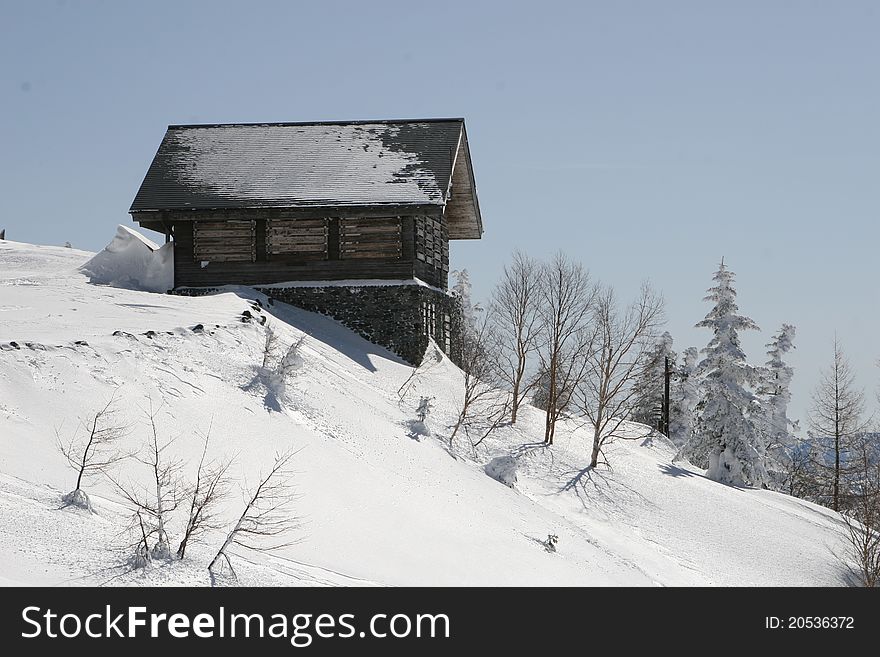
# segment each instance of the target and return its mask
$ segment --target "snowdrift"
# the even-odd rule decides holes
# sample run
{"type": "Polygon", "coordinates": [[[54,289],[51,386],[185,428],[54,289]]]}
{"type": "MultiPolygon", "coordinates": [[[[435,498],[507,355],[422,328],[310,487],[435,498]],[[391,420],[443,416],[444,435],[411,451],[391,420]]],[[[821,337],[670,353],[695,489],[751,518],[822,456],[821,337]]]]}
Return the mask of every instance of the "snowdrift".
{"type": "MultiPolygon", "coordinates": [[[[292,481],[299,524],[293,544],[271,555],[238,548],[232,557],[241,585],[839,585],[846,579],[841,519],[829,510],[773,492],[730,487],[706,479],[702,470],[674,461],[675,448],[664,441],[645,439],[639,425],[605,450],[611,468],[589,469],[589,442],[576,422],[559,425],[553,448],[543,446],[541,412],[525,407],[516,426],[504,426],[475,449],[461,435],[451,450],[447,442],[463,385],[461,372],[443,356],[429,358],[417,372],[392,353],[367,342],[330,319],[267,300],[247,288],[194,299],[90,284],[78,267],[88,253],[0,241],[0,515],[0,584],[211,585],[206,568],[225,533],[214,531],[189,548],[186,559],[132,571],[125,568],[124,531],[131,514],[111,483],[97,477],[85,486],[95,513],[62,505],[62,496],[73,488],[73,475],[55,446],[56,434],[71,436],[80,417],[116,394],[132,429],[122,448],[137,450],[148,431],[142,412],[148,398],[163,409],[157,423],[163,437],[175,438],[170,450],[191,477],[210,427],[213,458],[235,457],[233,490],[218,513],[229,522],[240,512],[239,486],[255,481],[279,450],[298,449],[292,481]],[[269,404],[264,389],[252,385],[261,365],[267,326],[274,327],[284,348],[305,335],[296,372],[281,404],[269,404]],[[484,468],[496,458],[495,466],[516,463],[516,488],[498,484],[484,468]],[[414,431],[413,422],[424,412],[429,431],[414,431]],[[552,552],[545,547],[549,534],[559,537],[552,552]]],[[[118,466],[117,477],[146,482],[142,465],[129,459],[118,466]]],[[[119,241],[134,253],[146,253],[127,232],[119,241]]],[[[492,474],[512,482],[513,467],[491,467],[492,474]]],[[[180,531],[179,517],[170,528],[173,542],[180,531]]]]}
{"type": "Polygon", "coordinates": [[[160,247],[139,233],[120,224],[115,236],[105,248],[80,267],[81,271],[88,276],[91,283],[150,292],[165,292],[173,287],[173,245],[168,243],[160,247]]]}

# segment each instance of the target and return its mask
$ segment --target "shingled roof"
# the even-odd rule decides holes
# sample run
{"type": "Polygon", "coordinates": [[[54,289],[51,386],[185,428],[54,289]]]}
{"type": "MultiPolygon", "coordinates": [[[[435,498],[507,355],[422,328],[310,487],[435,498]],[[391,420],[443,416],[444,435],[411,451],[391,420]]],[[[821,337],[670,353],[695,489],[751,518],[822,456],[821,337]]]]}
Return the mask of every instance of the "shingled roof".
{"type": "Polygon", "coordinates": [[[463,118],[445,119],[294,123],[170,125],[129,211],[134,215],[158,211],[281,207],[323,208],[393,206],[444,206],[451,239],[479,238],[483,232],[463,118]]]}

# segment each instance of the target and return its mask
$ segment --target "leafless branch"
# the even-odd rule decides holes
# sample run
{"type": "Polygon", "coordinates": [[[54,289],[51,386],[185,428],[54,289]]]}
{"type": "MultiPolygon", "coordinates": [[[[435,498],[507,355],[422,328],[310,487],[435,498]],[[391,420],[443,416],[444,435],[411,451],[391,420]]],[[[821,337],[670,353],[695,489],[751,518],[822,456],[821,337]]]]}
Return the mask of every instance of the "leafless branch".
{"type": "Polygon", "coordinates": [[[217,508],[229,493],[228,471],[232,462],[206,463],[211,430],[210,426],[205,436],[204,445],[194,481],[187,493],[190,501],[188,517],[182,538],[177,551],[178,558],[183,560],[188,545],[199,540],[206,531],[222,529],[222,524],[216,514],[217,508]]]}
{"type": "Polygon", "coordinates": [[[64,496],[65,504],[91,509],[89,498],[82,489],[84,482],[95,475],[105,474],[109,468],[129,455],[118,450],[116,446],[121,439],[128,435],[130,426],[121,420],[118,408],[118,388],[106,404],[93,414],[80,420],[80,426],[67,441],[60,436],[60,431],[56,431],[56,446],[77,476],[74,490],[64,496]]]}
{"type": "Polygon", "coordinates": [[[484,415],[486,410],[483,406],[501,393],[495,384],[497,380],[497,362],[491,348],[495,344],[493,336],[494,327],[491,311],[484,311],[473,326],[466,327],[460,339],[460,363],[463,374],[463,383],[458,415],[449,438],[449,448],[454,449],[454,440],[460,429],[468,424],[477,410],[484,415]]]}
{"type": "Polygon", "coordinates": [[[598,291],[589,274],[580,264],[573,262],[560,252],[551,262],[543,266],[541,272],[540,303],[538,313],[544,338],[538,351],[541,371],[546,380],[546,389],[542,391],[545,397],[545,444],[552,444],[557,420],[570,404],[572,395],[582,380],[587,368],[587,358],[593,350],[596,333],[592,320],[593,310],[598,291]]]}
{"type": "Polygon", "coordinates": [[[866,587],[876,587],[880,581],[880,451],[873,437],[862,435],[853,447],[854,474],[850,479],[849,490],[844,501],[846,507],[842,514],[847,531],[849,557],[857,564],[860,583],[866,587]]]}
{"type": "Polygon", "coordinates": [[[613,288],[607,287],[599,294],[595,307],[595,324],[598,336],[596,346],[587,356],[588,372],[579,389],[580,410],[589,421],[593,435],[590,467],[596,467],[603,446],[618,436],[620,428],[630,414],[638,393],[634,383],[642,372],[658,329],[663,320],[663,301],[647,284],[642,287],[638,300],[624,310],[618,306],[613,288]]]}
{"type": "Polygon", "coordinates": [[[529,360],[539,347],[542,334],[542,325],[538,310],[541,288],[541,268],[540,263],[518,251],[513,254],[512,262],[504,267],[502,278],[493,292],[491,308],[497,344],[496,355],[499,364],[498,371],[500,380],[511,392],[510,415],[513,425],[517,420],[519,407],[529,394],[534,384],[527,379],[529,360]]]}
{"type": "Polygon", "coordinates": [[[181,473],[183,465],[181,461],[169,455],[169,448],[175,442],[173,438],[163,441],[160,436],[157,420],[162,407],[154,408],[152,399],[148,398],[147,408],[143,409],[149,429],[147,441],[141,452],[132,456],[136,460],[149,468],[150,483],[145,486],[129,482],[122,482],[117,477],[107,476],[138,516],[140,523],[145,523],[151,526],[150,536],[156,539],[150,551],[152,557],[166,559],[170,557],[170,547],[167,529],[170,516],[178,508],[183,488],[181,473]]]}
{"type": "Polygon", "coordinates": [[[221,562],[225,562],[232,568],[228,550],[235,545],[262,552],[269,552],[290,545],[293,541],[286,541],[281,538],[297,526],[297,519],[292,513],[293,495],[288,481],[291,475],[290,464],[297,451],[289,451],[276,455],[272,469],[261,478],[257,486],[247,495],[244,509],[208,567],[209,572],[213,573],[221,562]]]}

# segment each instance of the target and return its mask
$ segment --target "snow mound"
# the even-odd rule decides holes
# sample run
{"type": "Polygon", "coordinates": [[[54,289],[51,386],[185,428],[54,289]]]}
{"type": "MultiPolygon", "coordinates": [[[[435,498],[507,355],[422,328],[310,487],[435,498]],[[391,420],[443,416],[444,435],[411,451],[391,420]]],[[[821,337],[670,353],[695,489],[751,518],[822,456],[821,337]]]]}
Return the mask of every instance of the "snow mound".
{"type": "Polygon", "coordinates": [[[487,475],[513,489],[517,481],[517,460],[511,456],[501,456],[492,459],[484,468],[487,475]]]}
{"type": "Polygon", "coordinates": [[[92,512],[94,511],[89,497],[85,492],[78,488],[73,491],[64,495],[62,499],[65,506],[71,506],[92,512]]]}
{"type": "Polygon", "coordinates": [[[105,248],[80,267],[80,271],[89,276],[90,283],[150,292],[165,292],[173,287],[173,248],[171,242],[160,247],[142,235],[120,224],[115,236],[105,248]]]}

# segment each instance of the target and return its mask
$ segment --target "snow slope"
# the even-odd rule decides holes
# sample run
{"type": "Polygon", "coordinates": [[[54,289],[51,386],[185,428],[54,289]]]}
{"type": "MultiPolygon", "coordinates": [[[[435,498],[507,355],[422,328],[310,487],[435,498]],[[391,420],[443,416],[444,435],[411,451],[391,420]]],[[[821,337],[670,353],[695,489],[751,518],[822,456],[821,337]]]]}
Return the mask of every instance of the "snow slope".
{"type": "MultiPolygon", "coordinates": [[[[142,410],[149,400],[162,407],[158,425],[192,472],[209,426],[214,455],[235,455],[234,474],[239,483],[253,482],[277,451],[296,446],[294,485],[299,523],[294,544],[271,556],[238,548],[234,561],[240,584],[259,585],[832,585],[842,583],[846,572],[836,555],[845,552],[839,519],[829,510],[775,493],[727,487],[710,481],[688,463],[672,463],[674,449],[664,441],[644,439],[635,424],[631,440],[618,440],[606,451],[610,465],[590,472],[584,430],[573,423],[562,427],[553,449],[541,446],[541,413],[529,408],[516,428],[503,427],[474,451],[461,439],[453,453],[446,446],[461,374],[449,361],[431,353],[416,377],[408,364],[326,318],[281,304],[270,306],[268,321],[288,344],[305,333],[301,367],[280,410],[274,410],[253,383],[266,327],[241,320],[258,295],[244,288],[208,297],[180,297],[90,284],[79,268],[92,253],[0,241],[0,562],[0,584],[88,584],[209,585],[205,567],[223,536],[217,532],[191,550],[187,560],[130,572],[123,564],[127,510],[109,482],[94,480],[87,488],[97,513],[61,507],[60,497],[74,486],[74,477],[55,448],[56,432],[67,438],[79,420],[116,393],[132,426],[126,446],[134,450],[145,436],[142,410]],[[504,454],[517,458],[517,484],[512,489],[487,476],[484,465],[504,454]],[[434,396],[426,433],[411,430],[421,396],[434,396]],[[556,553],[549,553],[541,543],[551,533],[559,536],[556,553]]],[[[118,476],[143,478],[143,466],[128,460],[118,467],[118,476]]],[[[231,519],[241,507],[238,490],[226,502],[225,513],[231,519]]]]}

